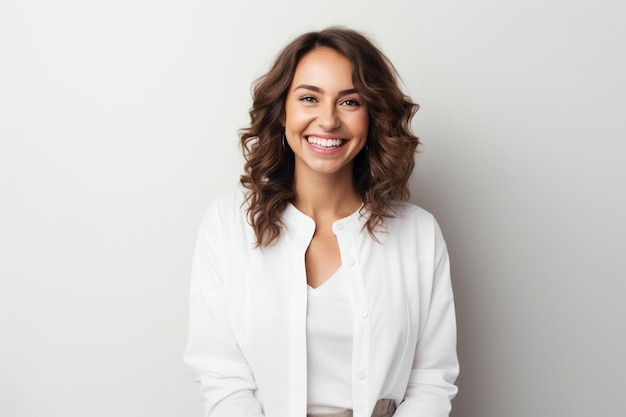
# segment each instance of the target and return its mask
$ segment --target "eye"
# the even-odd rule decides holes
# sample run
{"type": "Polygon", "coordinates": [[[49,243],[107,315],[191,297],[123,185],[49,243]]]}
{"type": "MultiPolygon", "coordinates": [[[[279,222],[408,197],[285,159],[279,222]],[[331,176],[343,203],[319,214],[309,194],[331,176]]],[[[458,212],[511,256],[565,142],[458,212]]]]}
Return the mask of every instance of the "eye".
{"type": "Polygon", "coordinates": [[[317,99],[315,97],[311,96],[304,96],[299,99],[299,100],[305,102],[309,103],[313,103],[317,102],[317,99]]]}
{"type": "Polygon", "coordinates": [[[342,105],[349,106],[359,106],[360,104],[359,102],[353,99],[347,99],[342,102],[342,105]]]}

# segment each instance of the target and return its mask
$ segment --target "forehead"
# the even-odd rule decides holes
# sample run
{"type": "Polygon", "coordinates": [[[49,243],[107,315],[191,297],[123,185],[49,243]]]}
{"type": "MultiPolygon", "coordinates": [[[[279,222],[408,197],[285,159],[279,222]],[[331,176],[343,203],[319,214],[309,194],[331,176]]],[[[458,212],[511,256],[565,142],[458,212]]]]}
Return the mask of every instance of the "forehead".
{"type": "Polygon", "coordinates": [[[321,47],[312,50],[303,56],[298,63],[291,85],[295,86],[302,84],[314,85],[318,87],[332,89],[333,87],[340,89],[353,88],[352,76],[353,68],[352,64],[345,56],[330,48],[326,47],[321,47]]]}

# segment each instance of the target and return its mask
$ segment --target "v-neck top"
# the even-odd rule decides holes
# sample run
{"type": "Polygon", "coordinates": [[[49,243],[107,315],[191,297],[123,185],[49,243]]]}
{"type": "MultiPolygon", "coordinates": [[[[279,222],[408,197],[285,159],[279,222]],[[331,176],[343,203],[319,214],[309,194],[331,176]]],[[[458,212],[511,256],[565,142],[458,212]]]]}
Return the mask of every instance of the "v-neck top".
{"type": "Polygon", "coordinates": [[[338,413],[352,408],[352,365],[353,321],[349,277],[344,267],[340,266],[330,278],[317,288],[308,287],[306,326],[307,330],[307,414],[327,414],[338,413]]]}

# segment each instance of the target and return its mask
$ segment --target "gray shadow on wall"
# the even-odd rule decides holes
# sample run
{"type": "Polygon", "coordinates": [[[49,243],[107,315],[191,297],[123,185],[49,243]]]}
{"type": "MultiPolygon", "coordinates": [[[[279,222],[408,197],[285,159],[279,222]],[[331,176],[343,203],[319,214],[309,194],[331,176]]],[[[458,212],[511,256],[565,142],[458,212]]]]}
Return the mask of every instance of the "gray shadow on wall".
{"type": "MultiPolygon", "coordinates": [[[[468,207],[459,204],[450,191],[458,189],[459,185],[447,182],[454,176],[450,175],[444,177],[424,170],[415,174],[410,185],[411,201],[432,213],[438,221],[443,232],[451,259],[452,282],[455,299],[458,333],[457,346],[461,370],[457,383],[459,392],[453,401],[451,416],[482,417],[489,415],[485,408],[490,400],[481,390],[481,382],[489,373],[493,367],[484,345],[489,343],[489,337],[485,337],[485,324],[489,310],[486,306],[492,305],[488,292],[482,291],[480,287],[480,265],[486,259],[476,259],[472,251],[472,242],[480,236],[476,230],[477,226],[471,224],[472,217],[468,215],[468,207]]],[[[418,165],[423,154],[417,154],[418,165]]],[[[447,169],[444,165],[436,169],[447,169]]]]}

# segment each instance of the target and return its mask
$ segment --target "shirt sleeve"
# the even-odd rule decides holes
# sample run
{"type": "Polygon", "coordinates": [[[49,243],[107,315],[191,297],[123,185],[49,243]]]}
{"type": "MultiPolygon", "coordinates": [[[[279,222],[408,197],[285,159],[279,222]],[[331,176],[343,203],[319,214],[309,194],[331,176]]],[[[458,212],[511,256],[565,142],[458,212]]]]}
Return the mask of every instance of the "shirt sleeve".
{"type": "Polygon", "coordinates": [[[450,267],[448,253],[439,227],[435,222],[435,248],[433,260],[433,271],[431,295],[425,325],[417,344],[410,376],[404,399],[398,407],[394,417],[448,417],[451,409],[451,401],[458,391],[454,383],[459,373],[459,366],[456,350],[456,324],[454,303],[450,275],[450,267]]]}
{"type": "Polygon", "coordinates": [[[209,237],[205,221],[200,229],[193,259],[190,289],[190,308],[188,341],[184,356],[195,382],[200,384],[205,417],[263,417],[262,407],[253,394],[256,387],[252,372],[240,349],[233,332],[228,304],[227,286],[219,272],[219,243],[209,237]]]}

